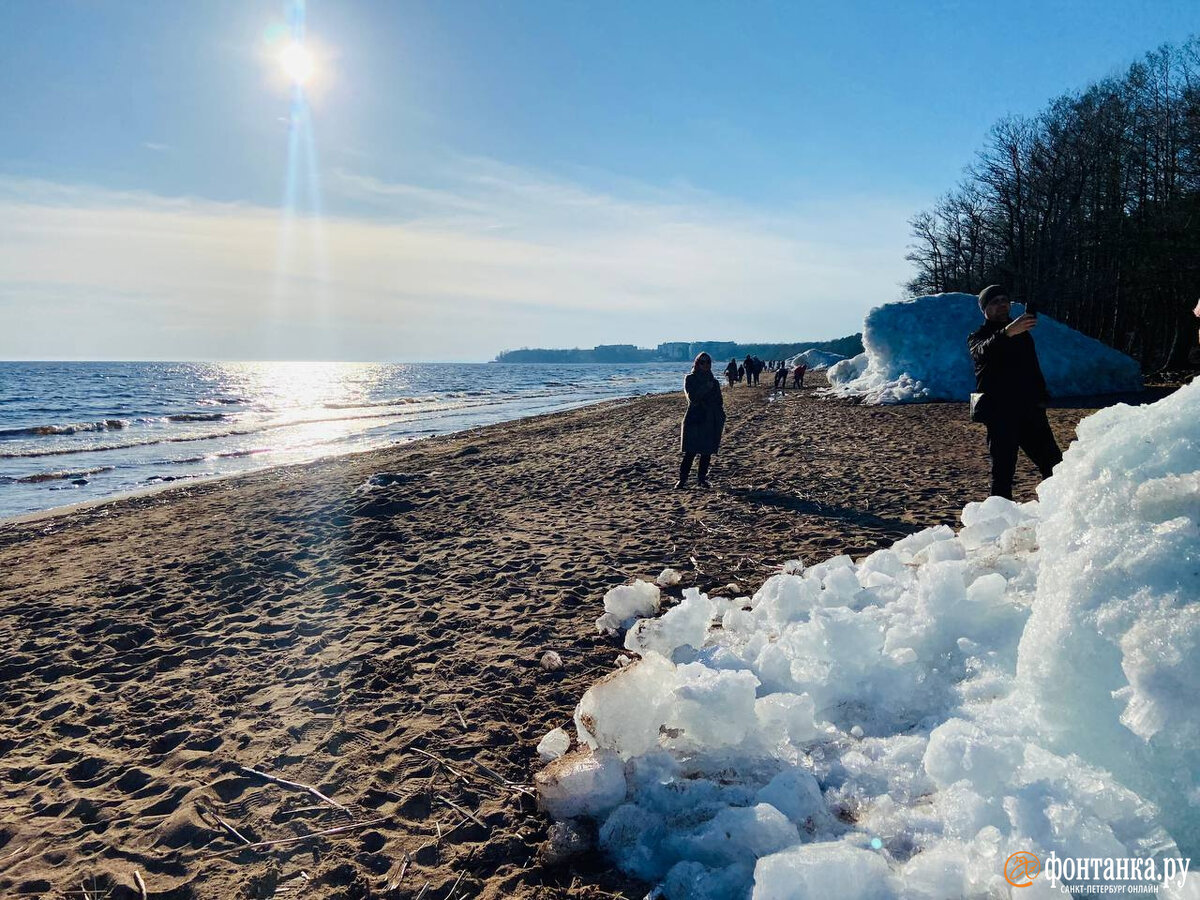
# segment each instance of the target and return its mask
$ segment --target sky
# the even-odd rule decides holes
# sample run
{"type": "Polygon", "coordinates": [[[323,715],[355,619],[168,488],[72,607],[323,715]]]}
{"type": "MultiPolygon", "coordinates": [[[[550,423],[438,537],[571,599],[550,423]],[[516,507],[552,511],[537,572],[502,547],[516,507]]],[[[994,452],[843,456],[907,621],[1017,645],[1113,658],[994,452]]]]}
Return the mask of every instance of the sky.
{"type": "Polygon", "coordinates": [[[1053,97],[1122,71],[1146,52],[1198,30],[1191,3],[1120,0],[1025,2],[672,2],[256,0],[150,3],[143,0],[5,0],[0,5],[0,321],[0,359],[200,359],[487,360],[503,349],[690,340],[793,341],[830,339],[858,331],[869,308],[904,296],[909,218],[956,184],[996,121],[1009,114],[1036,114],[1053,97]],[[301,23],[312,75],[298,88],[279,61],[301,23]]]}

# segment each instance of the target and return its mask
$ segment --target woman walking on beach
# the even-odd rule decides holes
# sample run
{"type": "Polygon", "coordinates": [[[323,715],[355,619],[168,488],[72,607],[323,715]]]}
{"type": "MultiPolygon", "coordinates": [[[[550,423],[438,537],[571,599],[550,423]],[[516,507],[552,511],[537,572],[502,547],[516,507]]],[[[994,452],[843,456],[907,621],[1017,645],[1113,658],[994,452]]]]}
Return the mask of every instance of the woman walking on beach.
{"type": "Polygon", "coordinates": [[[681,448],[683,454],[676,489],[685,489],[693,461],[699,456],[697,485],[703,488],[709,487],[707,477],[712,455],[717,454],[726,418],[723,407],[722,393],[719,384],[713,374],[711,357],[706,353],[699,353],[694,362],[692,372],[686,376],[684,389],[689,403],[681,427],[681,448]]]}

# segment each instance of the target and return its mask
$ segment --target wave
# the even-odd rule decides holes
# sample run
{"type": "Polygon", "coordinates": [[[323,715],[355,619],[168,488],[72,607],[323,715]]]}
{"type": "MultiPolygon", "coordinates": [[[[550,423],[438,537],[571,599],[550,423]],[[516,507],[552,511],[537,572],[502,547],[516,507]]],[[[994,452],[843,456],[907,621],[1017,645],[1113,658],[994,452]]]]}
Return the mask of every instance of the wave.
{"type": "Polygon", "coordinates": [[[244,398],[232,397],[218,397],[216,398],[203,398],[196,401],[197,405],[207,406],[214,405],[228,405],[247,404],[252,401],[244,398]]]}
{"type": "Polygon", "coordinates": [[[274,452],[278,448],[268,447],[258,447],[224,452],[213,454],[217,458],[226,458],[230,459],[247,457],[257,455],[264,453],[274,452]]]}
{"type": "Polygon", "coordinates": [[[58,480],[71,480],[83,478],[92,475],[114,470],[116,466],[109,465],[79,470],[66,470],[36,473],[23,476],[0,476],[0,483],[35,484],[58,480]]]}
{"type": "Polygon", "coordinates": [[[125,429],[130,424],[128,420],[116,418],[90,422],[31,426],[0,430],[0,438],[8,438],[38,436],[68,435],[83,432],[90,432],[125,429]]]}
{"type": "Polygon", "coordinates": [[[323,404],[323,408],[336,410],[361,408],[365,409],[382,407],[403,406],[421,403],[432,403],[437,402],[437,397],[401,397],[384,400],[374,401],[344,402],[332,402],[323,404]]]}
{"type": "Polygon", "coordinates": [[[226,419],[226,414],[222,413],[185,413],[181,414],[166,415],[165,420],[173,422],[205,422],[220,421],[226,419]]]}

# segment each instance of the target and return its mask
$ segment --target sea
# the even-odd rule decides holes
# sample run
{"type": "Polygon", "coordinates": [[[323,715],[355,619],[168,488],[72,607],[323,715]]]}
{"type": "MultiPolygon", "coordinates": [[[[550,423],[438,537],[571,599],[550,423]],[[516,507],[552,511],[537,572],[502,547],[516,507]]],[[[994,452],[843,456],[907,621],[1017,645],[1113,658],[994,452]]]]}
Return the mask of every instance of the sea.
{"type": "Polygon", "coordinates": [[[583,365],[433,364],[299,362],[0,362],[0,520],[81,502],[111,498],[153,487],[229,475],[391,445],[624,397],[680,390],[689,363],[583,365]]]}

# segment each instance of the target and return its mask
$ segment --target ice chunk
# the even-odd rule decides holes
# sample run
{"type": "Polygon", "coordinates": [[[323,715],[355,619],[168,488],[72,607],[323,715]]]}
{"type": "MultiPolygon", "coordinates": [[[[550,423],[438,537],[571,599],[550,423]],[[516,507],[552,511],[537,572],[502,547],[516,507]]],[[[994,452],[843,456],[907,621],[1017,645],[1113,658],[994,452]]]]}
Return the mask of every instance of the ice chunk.
{"type": "Polygon", "coordinates": [[[596,619],[595,624],[598,633],[611,635],[619,632],[622,627],[622,621],[611,613],[606,612],[596,619]]]}
{"type": "Polygon", "coordinates": [[[777,775],[757,793],[757,798],[760,802],[769,804],[784,814],[794,824],[811,828],[825,824],[829,817],[818,782],[810,772],[794,767],[785,770],[777,775]]]}
{"type": "Polygon", "coordinates": [[[976,791],[982,794],[995,793],[1010,779],[1023,760],[1023,745],[1017,739],[997,737],[972,724],[960,719],[952,719],[939,726],[931,733],[923,761],[924,769],[938,785],[944,787],[964,779],[970,781],[976,791]]]}
{"type": "Polygon", "coordinates": [[[968,848],[959,842],[947,841],[916,854],[902,868],[899,879],[903,885],[903,897],[907,900],[939,900],[970,895],[966,883],[968,848]]]}
{"type": "Polygon", "coordinates": [[[669,900],[728,900],[748,894],[754,867],[748,862],[741,862],[717,870],[697,862],[686,860],[675,865],[667,874],[662,887],[663,895],[669,900]]]}
{"type": "Polygon", "coordinates": [[[822,733],[815,722],[815,707],[811,696],[807,694],[798,695],[785,692],[773,692],[755,701],[755,712],[760,734],[767,746],[776,746],[785,742],[795,746],[801,746],[818,738],[822,733]]]}
{"type": "Polygon", "coordinates": [[[677,585],[681,582],[682,578],[679,572],[669,567],[663,570],[657,577],[656,584],[662,587],[669,587],[677,585]]]}
{"type": "Polygon", "coordinates": [[[678,667],[676,672],[677,682],[674,694],[675,703],[670,718],[668,731],[672,734],[676,746],[698,749],[709,749],[738,744],[755,725],[755,693],[760,681],[749,671],[713,670],[701,663],[689,663],[678,667]]]}
{"type": "Polygon", "coordinates": [[[648,880],[654,880],[663,877],[671,863],[661,850],[661,844],[666,835],[665,821],[662,815],[633,803],[626,803],[617,808],[602,825],[599,834],[601,846],[613,857],[621,861],[622,868],[638,877],[648,880]]]}
{"type": "Polygon", "coordinates": [[[611,811],[625,799],[626,786],[623,762],[617,755],[607,750],[593,751],[585,747],[554,760],[545,768],[535,774],[535,783],[540,808],[553,818],[561,820],[583,815],[598,816],[611,811]]]}
{"type": "Polygon", "coordinates": [[[665,724],[674,699],[672,691],[677,681],[675,666],[657,653],[648,653],[644,658],[603,678],[585,692],[577,707],[574,718],[580,741],[594,748],[605,747],[626,759],[657,748],[661,729],[665,724]]]}
{"type": "Polygon", "coordinates": [[[889,866],[880,854],[841,843],[818,843],[799,846],[759,859],[755,867],[753,900],[818,900],[835,897],[839,900],[891,900],[893,893],[889,883],[889,866]]]}
{"type": "Polygon", "coordinates": [[[710,622],[715,612],[715,604],[695,588],[687,588],[679,604],[659,617],[637,621],[626,635],[625,644],[626,649],[642,654],[653,651],[669,658],[677,648],[688,646],[698,649],[703,646],[710,622]]]}
{"type": "Polygon", "coordinates": [[[567,732],[561,728],[555,728],[548,732],[537,745],[536,751],[544,761],[554,760],[564,755],[570,749],[570,738],[567,732]]]}
{"type": "Polygon", "coordinates": [[[766,619],[774,623],[783,624],[794,621],[803,621],[807,618],[812,608],[821,602],[819,585],[793,574],[780,574],[770,577],[754,595],[753,605],[759,619],[766,619]]]}
{"type": "Polygon", "coordinates": [[[651,616],[657,613],[660,607],[661,593],[657,585],[639,580],[629,584],[612,588],[604,595],[603,602],[605,611],[624,625],[634,618],[651,616]]]}
{"type": "Polygon", "coordinates": [[[698,861],[712,867],[721,867],[741,861],[747,861],[768,855],[798,842],[799,836],[796,828],[779,809],[768,803],[760,803],[752,807],[726,807],[710,820],[686,833],[670,835],[665,842],[664,849],[679,857],[698,861]]]}
{"type": "Polygon", "coordinates": [[[867,353],[863,352],[851,358],[841,360],[831,365],[827,371],[827,378],[830,384],[836,386],[847,384],[854,381],[864,373],[867,367],[869,358],[867,353]]]}

